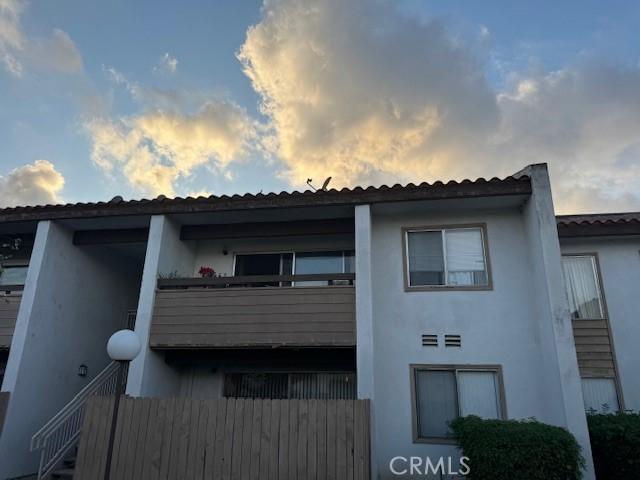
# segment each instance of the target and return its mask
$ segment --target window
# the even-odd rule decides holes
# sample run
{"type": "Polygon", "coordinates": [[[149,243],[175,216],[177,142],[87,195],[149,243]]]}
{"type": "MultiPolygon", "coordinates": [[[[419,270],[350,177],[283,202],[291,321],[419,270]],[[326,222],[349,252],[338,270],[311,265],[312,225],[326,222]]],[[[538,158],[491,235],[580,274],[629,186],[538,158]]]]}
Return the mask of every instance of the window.
{"type": "Polygon", "coordinates": [[[566,292],[568,297],[571,314],[573,319],[603,319],[605,318],[603,305],[598,276],[596,260],[594,255],[568,255],[562,257],[562,266],[564,274],[566,292]]]}
{"type": "MultiPolygon", "coordinates": [[[[236,254],[234,272],[235,276],[262,275],[318,274],[347,273],[353,273],[355,269],[355,257],[353,251],[317,251],[315,252],[297,252],[250,254],[236,254]]],[[[299,281],[294,284],[300,286],[347,284],[351,282],[337,280],[325,281],[299,281]]],[[[277,286],[277,283],[265,283],[259,285],[270,286],[277,286]]],[[[289,286],[292,282],[280,282],[281,286],[289,286]]],[[[256,283],[251,286],[258,286],[256,283]]]]}
{"type": "Polygon", "coordinates": [[[584,404],[587,411],[595,411],[601,413],[610,413],[617,412],[619,408],[618,400],[615,382],[613,378],[582,378],[582,387],[584,404]]]}
{"type": "MultiPolygon", "coordinates": [[[[268,254],[236,254],[235,258],[234,271],[234,276],[288,275],[292,275],[292,263],[293,253],[270,253],[268,254]]],[[[266,283],[251,284],[251,286],[280,286],[290,285],[290,282],[264,282],[266,283]]]]}
{"type": "Polygon", "coordinates": [[[485,235],[483,227],[467,227],[432,229],[409,229],[405,231],[406,255],[406,283],[408,288],[417,287],[427,288],[448,287],[461,287],[484,288],[489,287],[489,274],[485,248],[485,235]]]}
{"type": "Polygon", "coordinates": [[[0,285],[23,285],[25,284],[28,267],[27,265],[8,265],[0,267],[0,285]]]}
{"type": "Polygon", "coordinates": [[[356,377],[354,372],[300,372],[296,373],[268,372],[252,373],[229,373],[225,375],[224,396],[234,398],[292,399],[356,399],[356,377]]]}
{"type": "Polygon", "coordinates": [[[495,419],[504,417],[504,410],[500,367],[438,366],[412,366],[413,409],[414,415],[414,441],[450,441],[452,433],[448,423],[459,416],[476,415],[482,418],[495,419]]]}
{"type": "MultiPolygon", "coordinates": [[[[329,251],[325,252],[295,252],[295,274],[314,274],[347,273],[353,273],[355,268],[354,255],[354,251],[329,251]]],[[[342,282],[333,280],[332,282],[326,281],[312,281],[296,282],[296,286],[306,286],[319,285],[338,284],[342,282]]]]}

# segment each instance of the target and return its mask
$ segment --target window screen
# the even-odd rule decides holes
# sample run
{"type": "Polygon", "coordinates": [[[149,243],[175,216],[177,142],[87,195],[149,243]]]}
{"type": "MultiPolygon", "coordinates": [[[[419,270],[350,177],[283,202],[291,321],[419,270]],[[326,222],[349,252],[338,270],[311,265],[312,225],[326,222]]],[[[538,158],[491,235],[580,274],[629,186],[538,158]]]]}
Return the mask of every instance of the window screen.
{"type": "Polygon", "coordinates": [[[426,231],[424,232],[408,232],[408,252],[409,274],[410,285],[444,285],[444,259],[442,237],[441,231],[426,231]]]}

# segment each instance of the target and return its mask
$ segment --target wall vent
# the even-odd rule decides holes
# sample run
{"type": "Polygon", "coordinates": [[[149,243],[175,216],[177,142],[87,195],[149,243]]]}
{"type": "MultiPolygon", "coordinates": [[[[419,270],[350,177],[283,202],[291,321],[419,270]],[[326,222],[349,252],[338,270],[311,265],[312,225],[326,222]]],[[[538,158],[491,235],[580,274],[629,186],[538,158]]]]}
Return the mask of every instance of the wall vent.
{"type": "Polygon", "coordinates": [[[458,335],[445,334],[445,346],[448,347],[461,347],[461,337],[462,336],[458,335]]]}
{"type": "Polygon", "coordinates": [[[425,346],[438,346],[438,338],[436,334],[423,334],[422,337],[422,345],[425,346]]]}

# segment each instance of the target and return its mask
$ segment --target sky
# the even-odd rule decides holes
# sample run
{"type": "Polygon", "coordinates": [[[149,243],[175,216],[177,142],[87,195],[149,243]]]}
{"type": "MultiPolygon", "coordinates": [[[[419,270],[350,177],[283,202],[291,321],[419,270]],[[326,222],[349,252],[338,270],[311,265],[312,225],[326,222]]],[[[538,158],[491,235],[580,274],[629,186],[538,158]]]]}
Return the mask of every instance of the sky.
{"type": "Polygon", "coordinates": [[[330,175],[332,187],[387,184],[499,176],[507,176],[532,163],[549,163],[557,212],[562,213],[640,211],[640,2],[629,0],[530,1],[410,0],[391,1],[361,0],[170,1],[0,0],[0,206],[108,200],[116,195],[134,198],[303,190],[309,177],[317,187],[330,175]]]}

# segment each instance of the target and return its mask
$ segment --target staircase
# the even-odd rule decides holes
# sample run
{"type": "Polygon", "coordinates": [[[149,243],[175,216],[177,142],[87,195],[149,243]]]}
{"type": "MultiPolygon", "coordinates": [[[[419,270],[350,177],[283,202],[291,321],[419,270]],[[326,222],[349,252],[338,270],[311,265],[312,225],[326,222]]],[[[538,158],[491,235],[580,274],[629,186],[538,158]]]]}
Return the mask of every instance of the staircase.
{"type": "Polygon", "coordinates": [[[61,466],[51,472],[51,479],[72,480],[74,475],[76,460],[77,451],[77,447],[73,449],[72,454],[65,458],[62,462],[61,466]]]}
{"type": "Polygon", "coordinates": [[[105,396],[114,394],[116,390],[117,376],[119,366],[116,362],[112,362],[102,371],[32,437],[31,444],[31,451],[40,450],[40,463],[37,480],[42,480],[50,478],[67,479],[73,478],[77,448],[77,444],[82,426],[87,400],[91,397],[97,395],[105,396]]]}

